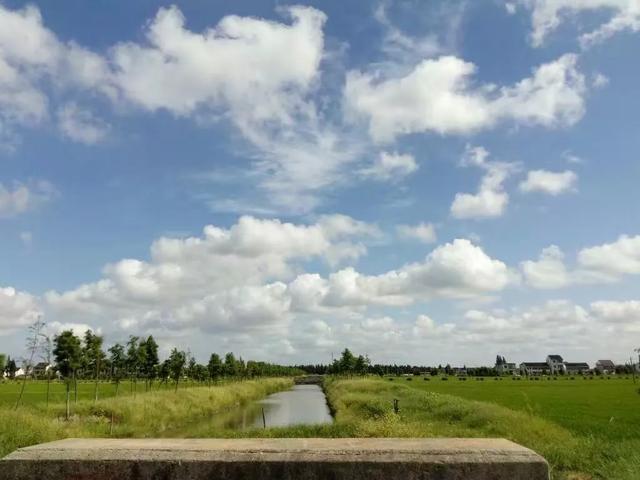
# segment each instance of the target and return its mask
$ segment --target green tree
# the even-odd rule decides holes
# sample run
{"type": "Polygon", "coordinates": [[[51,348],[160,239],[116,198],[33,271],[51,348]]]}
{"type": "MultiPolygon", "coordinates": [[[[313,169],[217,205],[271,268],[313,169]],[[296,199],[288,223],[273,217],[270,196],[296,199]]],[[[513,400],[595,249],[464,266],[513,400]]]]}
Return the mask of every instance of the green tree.
{"type": "Polygon", "coordinates": [[[81,341],[70,329],[62,332],[54,337],[54,347],[53,352],[56,362],[58,370],[64,379],[66,387],[66,418],[69,419],[70,409],[69,405],[70,395],[70,384],[72,379],[75,381],[76,370],[81,366],[82,356],[81,341]]]}
{"type": "Polygon", "coordinates": [[[223,366],[222,361],[219,355],[215,353],[212,353],[209,360],[207,367],[209,376],[209,379],[215,382],[222,374],[223,370],[223,366]]]}
{"type": "Polygon", "coordinates": [[[237,360],[232,352],[228,352],[225,356],[224,367],[224,372],[225,376],[233,377],[237,376],[238,371],[237,370],[238,366],[237,365],[237,360]]]}
{"type": "Polygon", "coordinates": [[[345,348],[341,355],[339,363],[339,368],[342,373],[351,374],[354,372],[356,359],[352,353],[348,348],[345,348]]]}
{"type": "Polygon", "coordinates": [[[0,379],[5,372],[5,371],[7,364],[7,355],[5,354],[0,354],[0,379]]]}
{"type": "Polygon", "coordinates": [[[94,401],[98,401],[98,385],[101,367],[104,363],[106,356],[102,349],[103,341],[103,337],[95,334],[89,328],[85,333],[84,338],[83,353],[84,365],[88,372],[92,373],[95,382],[94,391],[94,401]]]}
{"type": "Polygon", "coordinates": [[[116,384],[115,395],[117,397],[121,380],[126,376],[127,370],[127,359],[124,346],[118,343],[109,348],[111,368],[111,375],[116,384]]]}
{"type": "Polygon", "coordinates": [[[18,368],[16,363],[15,360],[10,357],[8,357],[7,364],[5,368],[5,371],[7,375],[11,380],[15,379],[15,376],[18,368]]]}
{"type": "Polygon", "coordinates": [[[359,355],[356,359],[354,363],[354,372],[360,375],[365,375],[367,372],[368,368],[370,364],[370,361],[368,357],[361,355],[359,355]]]}
{"type": "Polygon", "coordinates": [[[130,336],[129,340],[127,343],[127,353],[126,358],[128,374],[132,382],[132,391],[135,397],[137,390],[137,381],[142,367],[145,363],[146,357],[146,346],[139,343],[139,337],[135,336],[130,336]]]}
{"type": "Polygon", "coordinates": [[[183,374],[186,362],[186,354],[182,351],[178,351],[175,347],[171,352],[168,360],[169,366],[168,364],[170,375],[175,382],[175,390],[177,393],[180,378],[183,374]]]}
{"type": "Polygon", "coordinates": [[[144,361],[143,369],[145,377],[151,388],[153,380],[157,377],[159,364],[158,345],[151,334],[144,343],[144,348],[145,354],[143,359],[144,361]]]}

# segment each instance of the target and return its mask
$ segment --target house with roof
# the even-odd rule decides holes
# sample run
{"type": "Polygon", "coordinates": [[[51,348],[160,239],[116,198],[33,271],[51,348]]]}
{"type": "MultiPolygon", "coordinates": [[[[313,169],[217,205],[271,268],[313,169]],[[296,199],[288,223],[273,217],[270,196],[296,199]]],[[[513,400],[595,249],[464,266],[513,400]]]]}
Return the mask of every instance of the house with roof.
{"type": "Polygon", "coordinates": [[[529,376],[541,375],[549,372],[549,365],[545,362],[522,362],[519,366],[521,374],[529,376]]]}
{"type": "Polygon", "coordinates": [[[552,375],[557,374],[565,373],[566,372],[564,360],[560,355],[555,354],[553,355],[548,355],[546,359],[547,364],[549,369],[549,371],[552,375]]]}
{"type": "Polygon", "coordinates": [[[615,365],[613,361],[609,360],[598,360],[595,365],[595,370],[602,374],[606,374],[615,373],[615,365]]]}
{"type": "Polygon", "coordinates": [[[518,368],[517,368],[515,363],[511,363],[506,361],[505,357],[498,355],[496,359],[496,362],[494,367],[498,375],[512,375],[517,372],[518,368]]]}
{"type": "Polygon", "coordinates": [[[565,369],[565,373],[570,374],[584,374],[590,372],[590,368],[588,364],[584,362],[570,363],[572,362],[564,362],[565,369]]]}
{"type": "Polygon", "coordinates": [[[555,354],[551,355],[548,355],[545,362],[524,362],[520,364],[520,370],[523,375],[536,375],[549,374],[553,375],[562,374],[581,374],[588,373],[590,369],[589,365],[584,362],[576,362],[578,363],[566,362],[560,355],[555,354]]]}

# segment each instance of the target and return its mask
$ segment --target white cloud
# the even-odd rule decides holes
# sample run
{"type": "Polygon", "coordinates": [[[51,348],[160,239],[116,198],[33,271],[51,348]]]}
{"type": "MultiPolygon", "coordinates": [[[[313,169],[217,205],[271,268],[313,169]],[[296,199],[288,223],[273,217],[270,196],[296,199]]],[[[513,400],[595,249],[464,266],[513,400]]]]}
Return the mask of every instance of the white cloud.
{"type": "Polygon", "coordinates": [[[407,75],[381,79],[380,72],[368,73],[353,71],[348,73],[344,93],[346,107],[355,115],[362,118],[368,123],[370,136],[378,143],[388,143],[401,135],[424,132],[434,132],[442,134],[467,134],[494,127],[500,121],[513,121],[519,124],[555,127],[575,124],[584,114],[584,96],[586,89],[584,76],[577,68],[577,56],[569,54],[534,69],[532,76],[524,79],[514,85],[499,88],[493,85],[473,86],[472,77],[476,70],[475,65],[453,56],[443,56],[436,59],[423,60],[407,75]]]}
{"type": "Polygon", "coordinates": [[[543,249],[538,260],[522,262],[520,266],[525,279],[526,283],[535,288],[547,289],[560,288],[570,285],[581,284],[593,284],[617,282],[625,275],[640,275],[640,236],[633,237],[622,235],[614,242],[606,244],[584,248],[578,252],[576,266],[571,269],[566,266],[563,252],[555,245],[543,249]]]}
{"type": "Polygon", "coordinates": [[[541,46],[550,33],[557,29],[563,22],[570,18],[574,18],[580,14],[592,12],[603,12],[610,15],[608,20],[600,25],[594,30],[580,35],[579,39],[582,47],[587,47],[605,40],[620,32],[627,31],[636,32],[640,30],[640,4],[635,0],[589,0],[585,1],[567,0],[520,0],[532,10],[532,28],[531,39],[534,46],[541,46]]]}
{"type": "Polygon", "coordinates": [[[534,170],[528,172],[526,180],[522,181],[519,185],[519,190],[526,193],[537,192],[544,193],[555,196],[564,193],[577,191],[576,185],[578,180],[578,176],[575,172],[568,170],[561,172],[554,172],[543,170],[534,170]]]}
{"type": "Polygon", "coordinates": [[[582,269],[605,278],[616,279],[625,274],[640,274],[640,236],[631,237],[626,235],[621,235],[615,242],[587,248],[581,250],[578,254],[578,263],[582,269]]]}
{"type": "Polygon", "coordinates": [[[70,139],[76,142],[92,145],[104,141],[109,131],[110,127],[107,123],[97,118],[89,111],[80,107],[74,103],[67,103],[57,110],[57,116],[60,130],[63,134],[70,139]]]}
{"type": "Polygon", "coordinates": [[[396,152],[391,153],[382,151],[375,161],[368,167],[361,170],[363,176],[382,181],[390,180],[392,181],[399,180],[413,173],[418,170],[418,166],[413,155],[407,154],[400,154],[396,152]]]}
{"type": "Polygon", "coordinates": [[[6,218],[18,215],[34,209],[56,198],[58,194],[56,189],[52,184],[43,180],[38,181],[32,181],[26,184],[15,182],[13,187],[7,187],[0,183],[0,218],[6,218]]]}
{"type": "Polygon", "coordinates": [[[565,287],[572,281],[564,263],[564,255],[560,248],[554,245],[552,245],[542,250],[538,261],[526,261],[521,263],[521,267],[526,283],[534,288],[545,289],[553,289],[565,287]]]}
{"type": "Polygon", "coordinates": [[[210,226],[205,227],[203,236],[182,239],[160,238],[151,246],[151,261],[146,262],[134,259],[125,259],[106,266],[103,279],[63,293],[48,292],[45,298],[49,307],[64,319],[110,318],[130,328],[134,325],[155,325],[178,330],[182,328],[239,327],[256,322],[274,326],[284,321],[291,301],[285,284],[277,280],[289,280],[294,278],[302,263],[314,259],[323,259],[331,265],[356,259],[367,251],[363,240],[378,234],[377,228],[341,215],[328,215],[319,218],[315,224],[299,225],[272,220],[262,220],[251,217],[242,217],[229,229],[210,226]]]}
{"type": "Polygon", "coordinates": [[[41,312],[37,299],[29,293],[19,291],[11,287],[0,287],[0,335],[8,334],[16,330],[21,329],[31,324],[37,319],[41,312]]]}
{"type": "Polygon", "coordinates": [[[437,239],[437,237],[434,225],[430,223],[420,223],[416,225],[398,225],[396,229],[399,235],[404,238],[416,239],[423,243],[429,244],[430,243],[434,243],[437,239]]]}
{"type": "Polygon", "coordinates": [[[486,171],[482,179],[477,194],[457,193],[450,208],[452,216],[459,219],[475,218],[477,219],[498,217],[503,214],[508,204],[509,196],[504,190],[503,184],[515,169],[516,165],[508,163],[487,161],[489,154],[483,147],[476,147],[472,148],[468,146],[462,164],[463,166],[470,165],[479,167],[486,171]]]}
{"type": "Polygon", "coordinates": [[[622,326],[625,331],[632,332],[630,331],[640,332],[640,301],[628,300],[630,301],[599,301],[591,303],[590,308],[597,319],[605,323],[622,326]]]}
{"type": "Polygon", "coordinates": [[[108,82],[108,68],[103,58],[71,42],[63,43],[43,25],[39,10],[33,6],[28,6],[21,10],[10,10],[0,5],[0,132],[10,136],[15,126],[31,127],[41,124],[49,118],[49,109],[50,99],[45,92],[48,86],[60,89],[90,89],[109,95],[113,93],[113,89],[108,82]]]}

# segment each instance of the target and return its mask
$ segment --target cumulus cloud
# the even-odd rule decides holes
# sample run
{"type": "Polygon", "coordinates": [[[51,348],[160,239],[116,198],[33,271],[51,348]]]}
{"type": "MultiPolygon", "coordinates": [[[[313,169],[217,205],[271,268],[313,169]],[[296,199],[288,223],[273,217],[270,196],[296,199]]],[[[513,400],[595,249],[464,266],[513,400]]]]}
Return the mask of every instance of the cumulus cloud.
{"type": "Polygon", "coordinates": [[[534,69],[531,77],[526,78],[512,86],[497,87],[492,85],[476,86],[471,82],[477,66],[456,57],[446,56],[421,61],[409,74],[381,79],[381,72],[348,72],[344,93],[346,107],[356,116],[367,122],[370,135],[376,142],[387,143],[402,135],[424,132],[434,132],[442,134],[467,134],[491,128],[501,121],[510,121],[520,124],[553,127],[575,124],[584,114],[585,77],[577,68],[577,56],[569,54],[534,69]]]}
{"type": "Polygon", "coordinates": [[[640,236],[632,236],[622,235],[614,242],[583,249],[578,253],[578,262],[581,268],[593,273],[611,279],[615,279],[627,274],[640,274],[640,236]]]}
{"type": "Polygon", "coordinates": [[[632,300],[626,301],[599,301],[591,303],[590,308],[597,319],[605,323],[622,326],[624,331],[633,332],[640,332],[640,301],[632,300]]]}
{"type": "Polygon", "coordinates": [[[0,287],[0,335],[4,335],[25,327],[29,325],[35,321],[41,313],[37,298],[26,292],[19,291],[12,287],[0,287]]]}
{"type": "Polygon", "coordinates": [[[423,223],[423,222],[416,225],[397,225],[396,230],[401,238],[416,239],[423,243],[434,243],[437,239],[436,231],[434,225],[430,223],[423,223]]]}
{"type": "Polygon", "coordinates": [[[534,46],[541,46],[549,35],[554,31],[564,22],[581,14],[593,12],[608,14],[608,20],[601,24],[591,31],[580,35],[579,40],[582,47],[588,47],[594,44],[600,43],[618,33],[625,31],[636,32],[640,30],[640,6],[636,0],[592,0],[586,1],[564,0],[519,0],[532,11],[532,26],[531,41],[534,46]]]}
{"type": "Polygon", "coordinates": [[[361,170],[361,175],[381,181],[397,181],[413,173],[418,170],[418,166],[413,155],[407,154],[391,153],[382,151],[375,161],[369,166],[361,170]]]}
{"type": "Polygon", "coordinates": [[[519,185],[519,190],[526,193],[539,192],[548,194],[554,196],[569,192],[574,192],[577,190],[576,185],[578,180],[578,176],[575,172],[568,170],[561,172],[554,172],[543,170],[534,170],[528,172],[526,180],[522,181],[519,185]]]}
{"type": "Polygon", "coordinates": [[[12,187],[8,187],[0,183],[0,218],[6,218],[15,216],[37,208],[42,205],[51,201],[58,196],[58,192],[52,184],[44,180],[31,181],[26,184],[15,182],[12,187]]]}
{"type": "Polygon", "coordinates": [[[640,236],[632,236],[622,235],[616,241],[595,246],[583,248],[578,252],[575,267],[571,268],[566,267],[564,253],[555,245],[546,248],[542,251],[538,260],[522,262],[520,266],[526,282],[532,287],[545,289],[560,288],[574,284],[588,284],[609,283],[621,280],[624,275],[640,275],[640,236]]]}
{"type": "Polygon", "coordinates": [[[569,285],[572,280],[570,275],[564,263],[564,255],[560,248],[554,245],[543,249],[537,261],[526,261],[521,263],[521,267],[526,283],[534,288],[545,289],[550,289],[561,288],[569,285]]]}
{"type": "Polygon", "coordinates": [[[451,214],[457,219],[476,218],[476,219],[498,217],[503,214],[508,204],[509,196],[504,190],[503,184],[516,168],[514,164],[509,163],[488,161],[489,152],[482,147],[467,147],[462,164],[464,166],[476,166],[486,171],[482,179],[477,194],[457,193],[450,208],[451,214]]]}

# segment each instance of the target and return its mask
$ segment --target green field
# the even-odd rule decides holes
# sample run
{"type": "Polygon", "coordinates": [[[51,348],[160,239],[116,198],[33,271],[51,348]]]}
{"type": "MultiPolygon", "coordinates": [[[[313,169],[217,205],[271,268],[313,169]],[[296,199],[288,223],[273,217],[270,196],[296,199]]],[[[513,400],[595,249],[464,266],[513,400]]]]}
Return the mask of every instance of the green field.
{"type": "Polygon", "coordinates": [[[487,377],[483,382],[468,378],[466,382],[453,378],[443,381],[438,377],[425,381],[419,376],[410,381],[400,378],[394,380],[419,389],[458,396],[467,399],[490,402],[547,419],[581,435],[591,435],[612,440],[640,439],[640,383],[633,384],[633,379],[597,377],[592,380],[585,380],[579,377],[572,380],[568,377],[561,377],[557,380],[524,380],[515,381],[510,378],[499,380],[487,377]]]}

